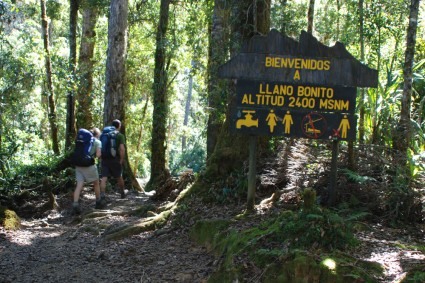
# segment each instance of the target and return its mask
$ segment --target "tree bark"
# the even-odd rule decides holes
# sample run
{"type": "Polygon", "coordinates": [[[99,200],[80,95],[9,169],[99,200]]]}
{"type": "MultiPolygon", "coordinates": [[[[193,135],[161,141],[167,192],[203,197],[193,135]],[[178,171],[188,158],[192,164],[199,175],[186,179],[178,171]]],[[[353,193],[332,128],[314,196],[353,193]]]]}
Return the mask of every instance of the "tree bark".
{"type": "Polygon", "coordinates": [[[75,83],[77,58],[76,36],[78,13],[79,5],[78,0],[70,0],[69,36],[69,70],[71,78],[69,80],[69,88],[67,96],[67,107],[66,124],[65,143],[65,147],[67,150],[71,148],[76,132],[75,125],[75,96],[73,84],[75,83]]]}
{"type": "Polygon", "coordinates": [[[54,93],[52,77],[52,67],[50,57],[49,37],[48,28],[48,18],[46,12],[46,4],[45,0],[40,0],[41,12],[42,32],[42,36],[44,45],[45,61],[46,81],[48,94],[48,106],[49,110],[48,117],[50,127],[52,143],[52,149],[56,156],[60,154],[58,139],[57,114],[56,111],[56,107],[54,97],[54,93]]]}
{"type": "MultiPolygon", "coordinates": [[[[365,129],[364,121],[365,119],[365,90],[363,87],[360,91],[359,116],[359,143],[362,144],[364,143],[365,129]]],[[[364,62],[365,56],[365,51],[364,45],[365,47],[364,38],[364,0],[359,0],[358,8],[359,14],[359,28],[360,46],[360,50],[361,62],[364,62]]]]}
{"type": "Polygon", "coordinates": [[[106,66],[105,96],[104,105],[104,114],[103,119],[104,125],[110,125],[114,119],[120,119],[123,123],[123,128],[120,130],[125,134],[125,110],[124,106],[125,102],[127,84],[126,79],[126,69],[125,62],[127,54],[127,44],[128,36],[127,32],[128,26],[128,0],[111,0],[109,21],[108,26],[108,46],[106,66]]]}
{"type": "Polygon", "coordinates": [[[211,155],[215,148],[220,129],[223,123],[226,111],[225,112],[226,95],[228,86],[227,82],[218,78],[217,71],[219,66],[225,63],[229,50],[228,43],[230,30],[228,20],[230,16],[230,6],[226,0],[215,0],[214,10],[212,20],[210,32],[210,37],[208,63],[208,111],[207,142],[207,160],[211,155]]]}
{"type": "MultiPolygon", "coordinates": [[[[82,36],[80,45],[79,66],[78,72],[79,74],[79,82],[77,96],[77,102],[78,102],[76,115],[77,119],[77,128],[90,128],[94,127],[92,110],[93,102],[93,96],[92,92],[93,88],[93,71],[94,61],[93,61],[96,38],[95,29],[98,17],[98,8],[91,5],[89,5],[84,8],[83,15],[82,36]]],[[[122,94],[124,96],[125,89],[122,94]]],[[[120,78],[125,79],[125,76],[120,78]]],[[[124,62],[120,63],[124,65],[124,62]]]]}
{"type": "Polygon", "coordinates": [[[307,32],[311,34],[313,33],[314,15],[315,0],[311,0],[309,1],[308,16],[308,23],[307,32]]]}
{"type": "MultiPolygon", "coordinates": [[[[189,74],[188,91],[187,98],[185,106],[184,120],[183,125],[186,127],[188,124],[192,96],[193,82],[192,70],[189,70],[189,74]]],[[[182,153],[186,148],[186,137],[185,133],[183,133],[182,140],[182,153]]],[[[193,60],[192,62],[192,66],[194,64],[193,60]]]]}
{"type": "Polygon", "coordinates": [[[167,33],[169,18],[169,12],[170,0],[161,0],[160,7],[160,17],[157,30],[156,39],[155,64],[154,71],[153,96],[153,114],[152,129],[151,152],[151,176],[145,188],[146,191],[150,191],[156,189],[168,178],[170,174],[166,168],[166,148],[165,144],[166,140],[166,126],[168,115],[168,91],[167,89],[168,81],[166,49],[167,43],[167,33]]]}
{"type": "MultiPolygon", "coordinates": [[[[104,105],[104,115],[103,119],[104,125],[110,125],[114,119],[119,119],[122,123],[120,131],[125,135],[126,120],[125,105],[127,94],[126,63],[128,35],[128,0],[111,0],[110,9],[110,13],[108,25],[108,46],[106,66],[105,94],[104,105]]],[[[131,184],[135,189],[140,191],[141,188],[134,175],[130,167],[128,157],[128,149],[125,152],[125,161],[123,176],[126,182],[131,184]]]]}
{"type": "MultiPolygon", "coordinates": [[[[236,135],[229,132],[230,111],[235,102],[234,99],[234,83],[230,81],[229,93],[227,100],[229,106],[226,111],[226,118],[221,128],[214,151],[208,159],[206,173],[206,179],[225,181],[230,175],[234,171],[241,168],[242,164],[247,161],[248,155],[249,144],[245,135],[236,135]]],[[[270,26],[270,19],[264,16],[270,13],[263,10],[270,8],[270,1],[256,1],[254,6],[252,1],[244,0],[246,1],[235,1],[234,6],[229,8],[233,13],[230,18],[234,19],[231,35],[233,39],[229,40],[234,44],[230,48],[230,53],[238,53],[241,45],[256,34],[267,34],[270,26]]],[[[249,199],[247,205],[247,211],[252,210],[255,203],[255,199],[249,199]]],[[[219,42],[212,41],[210,45],[222,48],[224,45],[219,42]]],[[[250,176],[255,175],[255,172],[251,172],[250,176]]],[[[250,195],[256,196],[251,190],[250,195]]],[[[254,148],[254,143],[252,143],[250,148],[254,148]]],[[[255,191],[255,177],[254,179],[254,189],[255,191]]],[[[221,60],[226,59],[224,56],[221,60]]],[[[255,156],[250,157],[255,159],[255,156]]],[[[224,37],[217,37],[221,39],[224,37]]]]}
{"type": "Polygon", "coordinates": [[[408,172],[407,167],[407,159],[408,149],[411,142],[412,131],[411,126],[411,106],[412,84],[412,72],[415,49],[417,28],[418,26],[419,4],[420,0],[411,0],[409,20],[409,25],[407,31],[405,58],[403,73],[404,82],[403,89],[403,94],[401,102],[401,106],[400,119],[393,140],[393,146],[396,155],[395,159],[397,162],[400,169],[408,172]]]}

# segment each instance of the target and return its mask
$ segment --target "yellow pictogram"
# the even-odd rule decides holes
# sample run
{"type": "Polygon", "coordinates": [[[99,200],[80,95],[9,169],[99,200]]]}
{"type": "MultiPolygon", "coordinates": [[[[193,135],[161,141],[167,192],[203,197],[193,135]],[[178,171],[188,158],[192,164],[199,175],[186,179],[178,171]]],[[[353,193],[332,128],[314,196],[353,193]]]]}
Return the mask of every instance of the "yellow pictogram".
{"type": "Polygon", "coordinates": [[[275,113],[274,114],[274,110],[270,110],[270,112],[267,117],[266,120],[269,123],[267,124],[270,128],[270,132],[273,133],[274,131],[274,127],[278,124],[276,123],[277,121],[277,117],[275,113]]]}
{"type": "Polygon", "coordinates": [[[238,119],[236,123],[236,128],[239,129],[243,126],[248,127],[252,127],[254,126],[258,128],[258,119],[255,120],[251,118],[254,116],[252,114],[256,112],[252,110],[242,110],[243,114],[244,112],[245,114],[244,118],[238,119]]]}
{"type": "Polygon", "coordinates": [[[315,127],[314,123],[322,120],[322,118],[319,118],[315,120],[312,120],[310,116],[308,122],[304,124],[305,129],[305,133],[310,134],[321,134],[321,131],[315,127]]]}
{"type": "Polygon", "coordinates": [[[292,123],[293,125],[293,120],[291,115],[289,110],[288,112],[287,110],[287,112],[284,117],[282,123],[285,127],[286,128],[284,130],[285,134],[290,134],[290,130],[292,123]]]}
{"type": "Polygon", "coordinates": [[[344,117],[341,121],[339,126],[338,131],[341,131],[341,138],[347,138],[347,133],[350,128],[350,124],[346,114],[344,117]]]}

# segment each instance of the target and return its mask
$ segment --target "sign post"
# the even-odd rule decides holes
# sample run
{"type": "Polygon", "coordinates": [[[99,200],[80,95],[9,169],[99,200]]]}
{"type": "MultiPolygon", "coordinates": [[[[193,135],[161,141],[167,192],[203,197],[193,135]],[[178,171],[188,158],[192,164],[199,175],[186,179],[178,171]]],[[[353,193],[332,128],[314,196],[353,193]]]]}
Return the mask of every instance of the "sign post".
{"type": "Polygon", "coordinates": [[[325,139],[333,141],[332,164],[329,191],[331,205],[335,200],[338,151],[338,141],[355,141],[357,122],[355,113],[356,103],[356,87],[376,87],[378,83],[378,72],[364,65],[357,60],[345,49],[344,45],[338,42],[332,47],[325,46],[309,33],[301,32],[299,43],[273,29],[267,36],[254,36],[245,44],[240,53],[219,68],[219,77],[237,79],[236,92],[231,109],[230,126],[233,132],[250,135],[250,146],[248,188],[248,209],[253,208],[255,192],[255,166],[256,136],[281,136],[314,139],[325,139]]]}

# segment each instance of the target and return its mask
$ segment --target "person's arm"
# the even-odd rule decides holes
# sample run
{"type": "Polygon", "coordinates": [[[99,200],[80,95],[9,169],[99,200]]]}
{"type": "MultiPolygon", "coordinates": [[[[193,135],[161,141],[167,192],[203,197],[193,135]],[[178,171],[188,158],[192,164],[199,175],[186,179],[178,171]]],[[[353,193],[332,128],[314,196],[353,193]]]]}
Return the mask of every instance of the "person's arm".
{"type": "Polygon", "coordinates": [[[120,162],[122,164],[124,164],[125,152],[125,146],[122,142],[119,146],[119,150],[120,162]]]}
{"type": "Polygon", "coordinates": [[[96,148],[96,153],[95,154],[97,158],[100,158],[101,156],[101,148],[99,147],[96,148]]]}

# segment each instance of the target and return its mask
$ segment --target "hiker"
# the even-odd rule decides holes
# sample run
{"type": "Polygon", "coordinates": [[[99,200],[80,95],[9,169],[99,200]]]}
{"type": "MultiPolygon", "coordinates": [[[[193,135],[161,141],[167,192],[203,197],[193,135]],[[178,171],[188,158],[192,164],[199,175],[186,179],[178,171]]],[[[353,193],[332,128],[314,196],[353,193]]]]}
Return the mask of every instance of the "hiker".
{"type": "Polygon", "coordinates": [[[100,184],[100,190],[101,198],[104,199],[106,198],[105,193],[106,187],[106,183],[109,177],[113,177],[117,179],[117,185],[122,198],[125,198],[126,194],[124,188],[123,169],[125,157],[125,136],[121,133],[119,131],[121,127],[121,122],[117,118],[112,122],[112,126],[105,127],[100,138],[102,144],[102,148],[101,171],[102,176],[100,184]]]}
{"type": "Polygon", "coordinates": [[[96,199],[95,209],[101,209],[105,207],[106,203],[102,201],[100,197],[100,193],[99,176],[97,167],[94,161],[94,157],[100,158],[101,154],[101,150],[102,144],[98,138],[100,134],[100,130],[98,128],[94,128],[89,132],[84,129],[80,129],[78,133],[77,141],[82,138],[79,136],[85,134],[89,140],[90,145],[89,146],[88,152],[91,158],[93,158],[91,165],[87,166],[82,166],[76,165],[75,168],[76,178],[77,184],[73,196],[73,211],[76,215],[81,213],[81,208],[79,202],[80,194],[83,188],[85,182],[91,182],[94,188],[96,199]]]}

